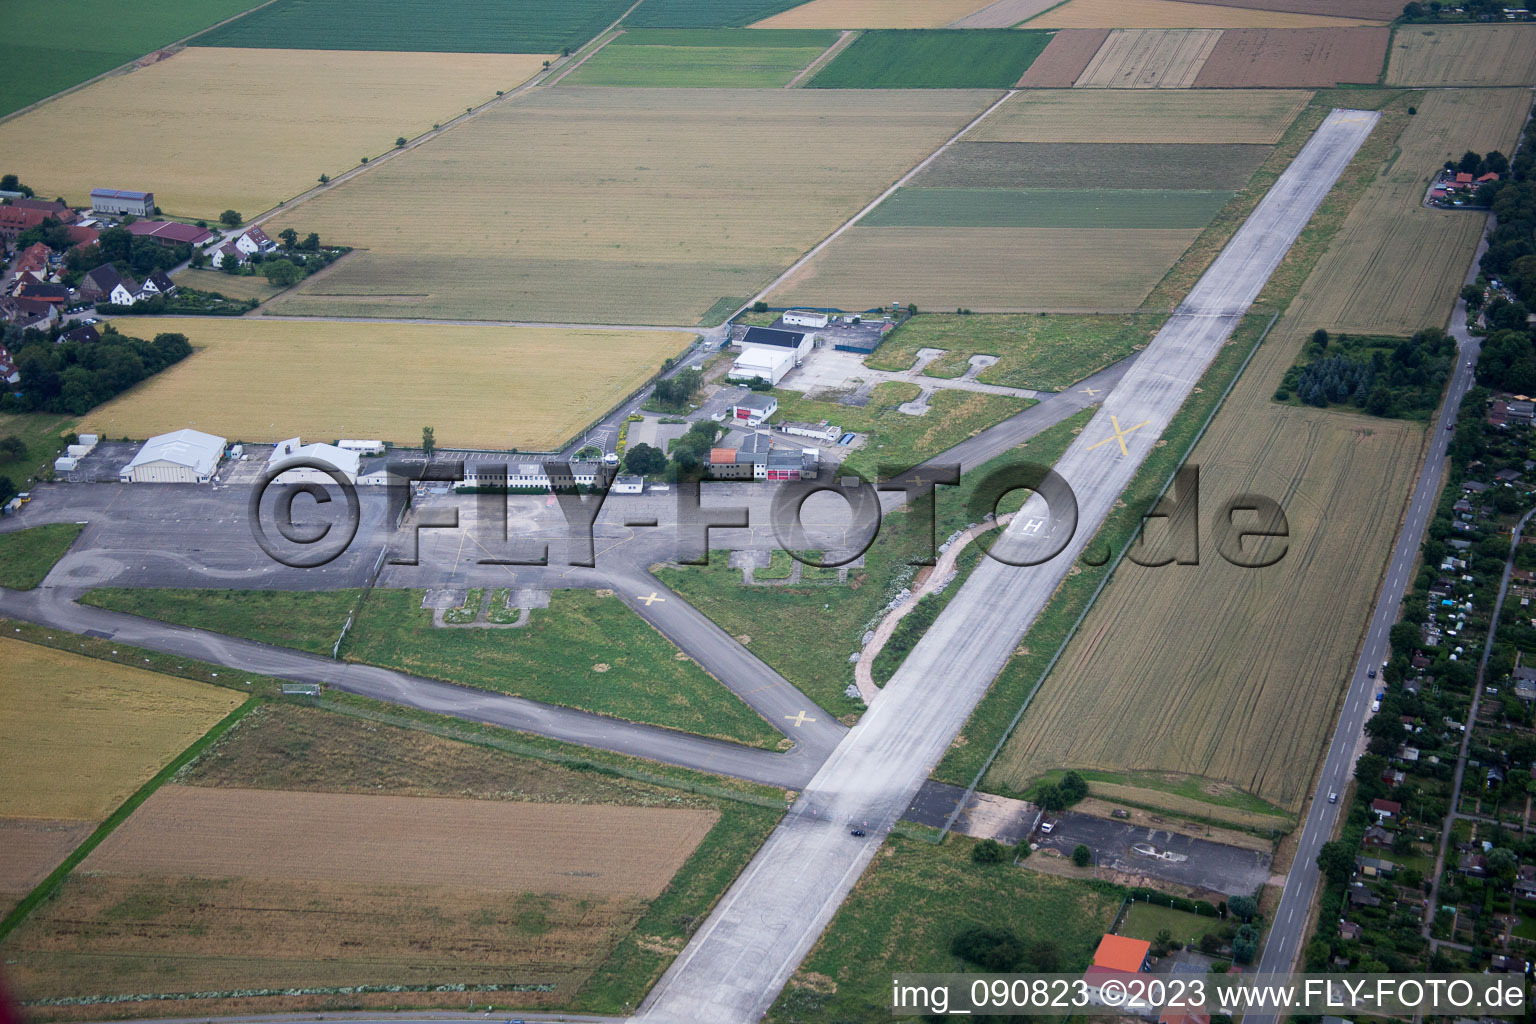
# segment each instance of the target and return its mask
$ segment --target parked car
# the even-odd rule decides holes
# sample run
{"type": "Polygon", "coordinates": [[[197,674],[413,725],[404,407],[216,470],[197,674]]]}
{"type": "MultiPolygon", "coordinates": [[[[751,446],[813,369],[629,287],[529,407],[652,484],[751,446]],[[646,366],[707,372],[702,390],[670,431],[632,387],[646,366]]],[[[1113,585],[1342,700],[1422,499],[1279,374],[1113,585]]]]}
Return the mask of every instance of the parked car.
{"type": "Polygon", "coordinates": [[[865,830],[861,828],[855,828],[850,831],[850,835],[857,837],[864,837],[866,834],[865,830]]]}
{"type": "Polygon", "coordinates": [[[1040,832],[1047,835],[1051,834],[1055,827],[1056,823],[1052,821],[1043,821],[1040,827],[1040,832]]]}

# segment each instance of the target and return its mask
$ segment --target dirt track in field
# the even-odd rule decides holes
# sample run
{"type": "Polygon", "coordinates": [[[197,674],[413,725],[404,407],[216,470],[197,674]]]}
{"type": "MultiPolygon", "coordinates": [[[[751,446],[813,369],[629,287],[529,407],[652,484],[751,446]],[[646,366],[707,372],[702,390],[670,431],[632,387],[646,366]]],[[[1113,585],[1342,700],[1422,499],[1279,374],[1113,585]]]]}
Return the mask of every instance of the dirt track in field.
{"type": "Polygon", "coordinates": [[[165,786],[86,859],[83,870],[135,874],[284,878],[314,881],[368,881],[402,885],[466,886],[504,891],[625,894],[648,899],[658,894],[719,817],[713,810],[558,805],[422,798],[165,786]]]}
{"type": "Polygon", "coordinates": [[[1019,88],[1070,88],[1107,39],[1111,29],[1066,29],[1058,32],[1040,55],[1025,72],[1017,84],[1019,88]]]}
{"type": "Polygon", "coordinates": [[[1341,83],[1372,84],[1380,74],[1391,34],[1387,28],[1365,27],[1319,29],[1229,29],[1224,32],[1193,82],[1195,88],[1329,88],[1341,83]]]}
{"type": "Polygon", "coordinates": [[[1389,22],[1401,15],[1403,6],[1395,0],[1189,0],[1207,6],[1213,6],[1336,17],[1356,18],[1389,22]]]}

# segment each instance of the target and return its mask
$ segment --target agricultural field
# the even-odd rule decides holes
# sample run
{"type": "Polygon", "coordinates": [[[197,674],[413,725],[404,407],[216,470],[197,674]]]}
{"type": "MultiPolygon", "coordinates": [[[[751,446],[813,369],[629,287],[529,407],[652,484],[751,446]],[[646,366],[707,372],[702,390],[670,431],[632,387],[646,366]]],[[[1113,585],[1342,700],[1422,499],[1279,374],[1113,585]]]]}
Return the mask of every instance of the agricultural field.
{"type": "Polygon", "coordinates": [[[1195,88],[1327,88],[1342,84],[1375,84],[1381,73],[1391,32],[1385,28],[1358,27],[1321,29],[1254,29],[1225,31],[1192,83],[1195,88]]]}
{"type": "Polygon", "coordinates": [[[1123,562],[1042,688],[987,777],[987,786],[1022,792],[1036,776],[1058,767],[1186,774],[1233,786],[1291,811],[1301,807],[1310,779],[1295,766],[1311,764],[1334,725],[1338,691],[1373,597],[1369,589],[1344,583],[1373,578],[1384,562],[1397,526],[1397,506],[1408,492],[1423,438],[1422,425],[1275,405],[1267,400],[1313,322],[1290,319],[1272,334],[1189,460],[1200,467],[1202,493],[1223,496],[1252,492],[1276,498],[1288,516],[1287,554],[1276,566],[1259,570],[1234,567],[1204,544],[1199,567],[1149,569],[1123,562]],[[1395,496],[1384,510],[1381,495],[1395,496]],[[1204,653],[1192,664],[1190,650],[1204,653]]]}
{"type": "Polygon", "coordinates": [[[1051,41],[1050,33],[990,29],[950,30],[880,30],[865,32],[811,79],[807,87],[820,89],[989,88],[1010,88],[1051,41]]]}
{"type": "Polygon", "coordinates": [[[1125,88],[1129,89],[1172,88],[1184,89],[1191,86],[1222,35],[1220,31],[1204,29],[1122,29],[1113,31],[1073,84],[1081,88],[1125,88]]]}
{"type": "Polygon", "coordinates": [[[326,438],[358,436],[418,444],[422,425],[433,425],[440,445],[468,447],[517,447],[526,451],[553,450],[643,383],[694,340],[689,333],[486,326],[277,321],[248,318],[140,318],[134,324],[145,337],[164,330],[185,333],[196,350],[192,356],[140,386],[91,411],[82,429],[118,436],[145,437],[192,422],[233,439],[270,439],[274,417],[284,421],[286,433],[326,438]],[[315,374],[321,366],[347,366],[342,377],[315,374]],[[397,371],[406,363],[416,367],[409,380],[397,371]],[[573,363],[587,367],[581,375],[568,372],[573,363]],[[503,414],[511,403],[519,414],[509,419],[503,414]],[[430,361],[416,358],[426,348],[433,353],[430,361]],[[248,386],[253,379],[265,382],[259,391],[248,386]]]}
{"type": "Polygon", "coordinates": [[[817,305],[853,310],[871,308],[896,298],[924,309],[970,308],[995,312],[1045,311],[1079,313],[1134,310],[1199,234],[1199,229],[1143,229],[1130,233],[1115,229],[967,228],[925,227],[859,228],[846,231],[834,244],[775,289],[767,299],[776,306],[817,305]],[[936,250],[948,254],[940,264],[931,259],[936,250]],[[1049,252],[1050,260],[1035,258],[1049,252]]]}
{"type": "Polygon", "coordinates": [[[54,523],[26,529],[0,533],[0,586],[15,590],[30,590],[40,585],[54,565],[62,558],[84,527],[75,523],[54,523]]]}
{"type": "Polygon", "coordinates": [[[1068,29],[1055,32],[1051,42],[1020,78],[1017,84],[1019,88],[1067,88],[1072,86],[1098,52],[1109,35],[1110,29],[1068,29]]]}
{"type": "Polygon", "coordinates": [[[0,125],[0,151],[7,154],[6,168],[46,196],[60,195],[72,204],[89,206],[89,190],[105,181],[150,181],[158,203],[168,214],[213,220],[230,207],[250,217],[310,188],[321,173],[336,174],[393,148],[396,137],[413,137],[525,80],[540,68],[540,55],[394,53],[322,50],[261,50],[190,47],[160,62],[92,85],[0,125]],[[252,82],[261,82],[260,102],[253,102],[252,82]],[[189,142],[189,126],[196,126],[196,143],[189,142]]]}
{"type": "Polygon", "coordinates": [[[860,221],[860,228],[908,227],[1062,229],[1068,228],[1137,230],[1203,228],[1234,194],[1230,191],[1181,189],[1016,189],[986,187],[978,188],[902,188],[860,221]]]}
{"type": "Polygon", "coordinates": [[[627,15],[624,25],[638,28],[712,28],[743,27],[795,6],[801,0],[646,0],[627,15]]]}
{"type": "MultiPolygon", "coordinates": [[[[579,999],[606,1011],[635,1000],[681,945],[688,924],[706,910],[772,828],[777,811],[550,763],[311,707],[277,703],[259,708],[224,735],[132,816],[5,944],[8,975],[25,998],[83,994],[81,979],[90,976],[102,994],[205,992],[309,986],[476,983],[533,985],[535,990],[495,998],[518,1005],[568,1007],[579,999]]],[[[177,1000],[166,1008],[204,1013],[241,1004],[212,1000],[177,1000]]],[[[318,1006],[314,997],[269,997],[256,1005],[273,1010],[318,1006]]],[[[414,993],[403,998],[414,1004],[462,1006],[460,994],[414,993]]],[[[357,1004],[387,1007],[403,1001],[398,992],[348,995],[357,1004]]]]}
{"type": "Polygon", "coordinates": [[[775,1004],[767,1019],[778,1024],[829,1024],[834,1021],[867,1020],[889,1013],[890,989],[886,975],[892,973],[960,971],[965,964],[949,950],[954,937],[969,926],[1006,927],[1027,944],[1042,939],[1055,950],[1064,973],[1085,968],[1101,935],[1110,927],[1123,898],[1119,890],[1000,864],[982,866],[970,861],[973,840],[953,835],[941,845],[894,835],[887,840],[775,1004]],[[881,977],[861,967],[875,963],[881,964],[881,977]]]}
{"type": "Polygon", "coordinates": [[[1456,159],[1466,149],[1512,151],[1532,100],[1526,89],[1478,90],[1436,90],[1425,93],[1398,140],[1398,151],[1357,202],[1297,296],[1288,313],[1309,326],[1350,332],[1407,335],[1427,326],[1444,326],[1483,228],[1484,217],[1477,213],[1428,209],[1421,202],[1428,181],[1446,159],[1456,159]]]}
{"type": "Polygon", "coordinates": [[[0,703],[7,711],[0,719],[0,746],[7,752],[0,764],[0,914],[38,885],[100,822],[189,745],[245,700],[242,695],[194,682],[94,660],[12,639],[0,639],[0,654],[8,670],[0,676],[0,703]]]}
{"type": "Polygon", "coordinates": [[[940,28],[990,6],[986,0],[811,0],[754,23],[753,28],[918,29],[926,28],[940,28]]]}
{"type": "Polygon", "coordinates": [[[958,376],[967,369],[972,354],[999,355],[999,361],[981,372],[979,379],[985,382],[1045,391],[1061,390],[1145,345],[1164,321],[1163,314],[1134,314],[1118,316],[1056,316],[922,314],[903,323],[865,363],[875,369],[904,370],[912,365],[920,348],[942,348],[948,353],[925,366],[925,375],[944,377],[958,376]]]}
{"type": "Polygon", "coordinates": [[[234,299],[253,299],[264,301],[281,292],[284,288],[271,284],[264,276],[256,275],[250,276],[226,274],[216,270],[189,269],[176,273],[174,280],[178,286],[206,292],[221,294],[234,299]]]}
{"type": "Polygon", "coordinates": [[[0,46],[0,117],[132,61],[255,6],[260,0],[167,0],[135,12],[134,18],[120,19],[121,6],[108,0],[67,0],[63,3],[12,6],[6,9],[6,34],[0,46]],[[60,31],[60,24],[79,26],[111,23],[111,32],[60,31]]]}
{"type": "Polygon", "coordinates": [[[549,53],[580,46],[619,18],[630,5],[630,0],[563,0],[559,3],[505,3],[494,0],[380,0],[361,10],[344,0],[278,0],[197,38],[196,46],[454,52],[549,53]]]}
{"type": "Polygon", "coordinates": [[[1311,92],[1267,90],[1137,90],[1115,91],[1081,90],[1029,90],[1015,96],[964,136],[966,142],[1067,143],[1166,143],[1173,138],[1182,143],[1274,145],[1311,98],[1311,92]]]}
{"type": "Polygon", "coordinates": [[[1190,190],[1235,190],[1243,187],[1271,151],[1267,145],[1220,145],[1084,143],[986,143],[964,142],[953,145],[908,184],[907,188],[1038,189],[1168,189],[1171,184],[1190,190]]]}
{"type": "Polygon", "coordinates": [[[623,33],[580,66],[576,71],[561,80],[561,85],[629,87],[762,88],[785,86],[839,38],[833,30],[774,31],[720,30],[637,30],[623,33]]]}
{"type": "Polygon", "coordinates": [[[1026,22],[1026,28],[1282,28],[1341,27],[1365,24],[1380,24],[1379,20],[1360,17],[1337,17],[1286,10],[1272,10],[1237,5],[1185,2],[1181,0],[1070,0],[1026,22]]]}
{"type": "Polygon", "coordinates": [[[1408,25],[1400,28],[1393,36],[1385,79],[1387,85],[1442,87],[1451,86],[1529,86],[1536,81],[1536,25],[1448,25],[1432,26],[1408,25]]]}
{"type": "MultiPolygon", "coordinates": [[[[586,590],[554,590],[549,609],[535,609],[527,628],[512,630],[434,628],[432,610],[422,608],[422,590],[373,590],[340,652],[344,659],[646,723],[759,746],[772,746],[780,735],[711,676],[613,596],[586,590]]],[[[358,595],[356,591],[300,592],[106,589],[86,595],[92,605],[327,654],[358,595]],[[294,645],[295,635],[310,638],[294,645]]]]}
{"type": "Polygon", "coordinates": [[[531,892],[654,899],[719,817],[711,809],[586,805],[408,796],[311,792],[166,785],[158,790],[86,858],[80,868],[87,873],[262,879],[314,883],[382,882],[403,887],[473,888],[495,892],[531,892]]]}
{"type": "Polygon", "coordinates": [[[555,88],[500,107],[277,218],[268,232],[291,225],[367,249],[273,301],[270,311],[307,315],[369,315],[656,324],[695,324],[725,297],[748,297],[984,108],[995,93],[958,91],[575,89],[555,88]],[[721,159],[721,153],[751,153],[770,138],[792,138],[819,155],[812,161],[721,159]]]}
{"type": "Polygon", "coordinates": [[[1402,15],[1402,5],[1395,0],[1199,0],[1203,3],[1212,3],[1226,7],[1277,12],[1287,12],[1364,19],[1387,23],[1402,15]]]}
{"type": "Polygon", "coordinates": [[[1060,0],[997,0],[995,2],[949,24],[950,28],[1006,28],[1014,26],[1054,6],[1060,0]]]}

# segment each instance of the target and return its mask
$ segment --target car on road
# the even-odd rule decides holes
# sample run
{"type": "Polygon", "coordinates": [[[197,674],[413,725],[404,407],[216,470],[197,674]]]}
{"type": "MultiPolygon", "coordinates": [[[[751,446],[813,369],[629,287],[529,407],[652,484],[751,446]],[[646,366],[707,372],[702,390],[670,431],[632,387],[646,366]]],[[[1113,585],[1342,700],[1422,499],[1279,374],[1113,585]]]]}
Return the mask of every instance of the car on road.
{"type": "Polygon", "coordinates": [[[1377,674],[1376,670],[1374,667],[1368,670],[1368,679],[1375,679],[1377,674]]]}
{"type": "Polygon", "coordinates": [[[1454,430],[1454,422],[1447,422],[1445,429],[1448,431],[1454,430]]]}
{"type": "Polygon", "coordinates": [[[1330,792],[1328,799],[1329,804],[1336,804],[1338,796],[1337,792],[1330,792]]]}
{"type": "Polygon", "coordinates": [[[850,835],[857,837],[863,837],[866,835],[866,831],[861,828],[855,828],[850,831],[850,835]]]}

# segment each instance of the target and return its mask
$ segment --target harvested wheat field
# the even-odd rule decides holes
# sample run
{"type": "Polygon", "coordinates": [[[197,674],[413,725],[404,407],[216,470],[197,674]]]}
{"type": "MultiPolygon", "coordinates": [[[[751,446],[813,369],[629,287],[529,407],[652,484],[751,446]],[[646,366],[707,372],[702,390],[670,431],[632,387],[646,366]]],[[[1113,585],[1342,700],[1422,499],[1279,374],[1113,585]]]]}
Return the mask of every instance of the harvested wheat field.
{"type": "Polygon", "coordinates": [[[1110,33],[1109,29],[1071,29],[1057,32],[1048,45],[1024,73],[1017,84],[1019,88],[1068,88],[1074,83],[1097,53],[1110,33]]]}
{"type": "Polygon", "coordinates": [[[377,324],[248,318],[140,318],[132,325],[146,338],[164,330],[185,333],[196,350],[192,356],[91,412],[86,419],[96,429],[133,437],[146,437],[193,423],[231,438],[268,438],[275,416],[287,434],[325,438],[358,435],[401,443],[418,443],[422,424],[433,424],[441,444],[546,451],[557,447],[635,389],[693,341],[692,333],[677,332],[386,323],[377,324]],[[404,364],[414,366],[411,376],[398,372],[404,364]],[[321,371],[346,366],[341,376],[321,371]]]}
{"type": "Polygon", "coordinates": [[[1050,228],[855,227],[844,234],[768,296],[770,304],[831,306],[847,309],[866,309],[897,299],[928,309],[965,308],[993,312],[1108,312],[1133,310],[1200,232],[1198,228],[1120,230],[1116,229],[1050,228]]]}
{"type": "Polygon", "coordinates": [[[96,823],[85,821],[0,818],[0,918],[51,873],[56,866],[94,830],[96,823]]]}
{"type": "Polygon", "coordinates": [[[654,899],[714,823],[719,813],[710,809],[589,806],[416,797],[194,787],[166,785],[85,859],[82,871],[136,875],[147,874],[458,887],[505,891],[619,895],[654,899]]]}
{"type": "Polygon", "coordinates": [[[1488,25],[1402,26],[1393,37],[1385,80],[1388,85],[1423,86],[1536,86],[1536,25],[1488,25]]]}
{"type": "MultiPolygon", "coordinates": [[[[1267,401],[1268,375],[1251,368],[1190,459],[1200,468],[1202,492],[1213,495],[1264,494],[1279,500],[1289,520],[1288,553],[1267,570],[1232,567],[1205,543],[1200,566],[1150,569],[1123,562],[1063,657],[1048,677],[989,775],[988,784],[1021,789],[1044,771],[1065,767],[1186,773],[1224,782],[1294,811],[1307,796],[1311,766],[1334,727],[1337,698],[1375,592],[1370,584],[1383,567],[1419,455],[1423,426],[1333,412],[1282,407],[1267,401]]],[[[1269,341],[1293,355],[1297,343],[1269,341]]]]}
{"type": "Polygon", "coordinates": [[[913,28],[939,28],[989,7],[988,0],[812,0],[753,24],[751,28],[788,29],[829,28],[838,29],[913,28]]]}
{"type": "Polygon", "coordinates": [[[392,148],[397,136],[414,136],[521,83],[541,67],[543,55],[422,53],[189,47],[167,59],[61,97],[0,126],[0,152],[6,153],[6,167],[46,196],[61,195],[74,205],[89,205],[88,191],[105,183],[143,182],[169,214],[212,219],[229,207],[251,217],[311,187],[321,173],[336,174],[392,148]]]}
{"type": "Polygon", "coordinates": [[[1274,145],[1313,95],[1308,91],[1123,90],[1040,90],[1020,92],[964,136],[967,142],[1153,143],[1213,143],[1274,145]]]}
{"type": "Polygon", "coordinates": [[[1190,88],[1207,58],[1215,48],[1223,32],[1212,30],[1159,29],[1113,30],[1074,84],[1081,88],[1190,88]]]}
{"type": "Polygon", "coordinates": [[[994,100],[996,92],[947,90],[560,89],[542,91],[496,109],[281,216],[267,231],[289,225],[347,241],[368,250],[273,301],[272,312],[609,323],[694,324],[713,309],[720,320],[994,100]],[[815,160],[742,159],[768,138],[795,138],[815,160]]]}
{"type": "Polygon", "coordinates": [[[1025,23],[1024,27],[1031,29],[1056,28],[1267,28],[1338,27],[1376,23],[1369,20],[1223,5],[1185,2],[1181,0],[1070,0],[1025,23]]]}
{"type": "Polygon", "coordinates": [[[1323,29],[1257,29],[1225,31],[1192,84],[1197,88],[1328,88],[1343,83],[1374,84],[1380,75],[1390,34],[1387,28],[1360,27],[1323,29]]]}
{"type": "Polygon", "coordinates": [[[0,660],[7,668],[0,676],[0,750],[0,817],[51,820],[99,821],[244,700],[243,694],[0,637],[0,660]]]}
{"type": "Polygon", "coordinates": [[[1227,7],[1276,12],[1286,12],[1325,16],[1336,18],[1343,17],[1376,21],[1384,24],[1393,21],[1402,14],[1403,5],[1394,0],[1198,0],[1202,2],[1227,7]]]}
{"type": "Polygon", "coordinates": [[[1289,316],[1307,321],[1311,328],[1382,334],[1409,334],[1425,326],[1445,326],[1486,220],[1481,213],[1428,209],[1421,204],[1426,184],[1446,159],[1456,159],[1465,149],[1512,151],[1531,102],[1531,93],[1520,89],[1438,90],[1427,92],[1398,140],[1399,153],[1360,197],[1291,305],[1289,316]]]}
{"type": "Polygon", "coordinates": [[[1011,27],[1037,15],[1055,5],[1060,0],[997,0],[993,3],[952,23],[947,27],[958,28],[1004,28],[1011,27]]]}
{"type": "MultiPolygon", "coordinates": [[[[4,944],[7,980],[15,996],[26,1000],[72,997],[229,993],[224,999],[131,999],[133,1015],[199,1016],[335,1009],[336,996],[286,997],[282,990],[361,986],[524,985],[533,989],[489,997],[505,1007],[569,1006],[582,985],[643,918],[646,902],[618,894],[511,893],[481,887],[404,886],[386,877],[370,882],[234,877],[111,874],[75,871],[53,899],[40,906],[4,944]],[[233,994],[254,988],[274,993],[259,999],[236,999],[233,994]]],[[[402,1003],[465,1009],[464,993],[423,991],[404,996],[397,990],[345,995],[347,1005],[390,1009],[402,1003]]],[[[78,1018],[102,1019],[103,1005],[50,1011],[78,1018]]],[[[109,1003],[106,1013],[128,1012],[109,1003]]]]}

